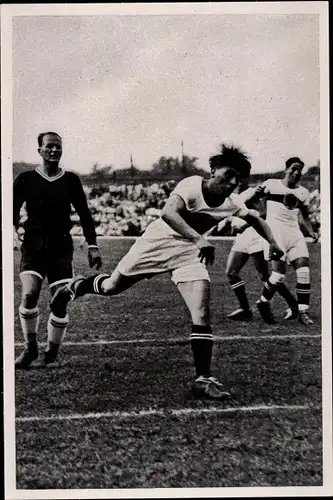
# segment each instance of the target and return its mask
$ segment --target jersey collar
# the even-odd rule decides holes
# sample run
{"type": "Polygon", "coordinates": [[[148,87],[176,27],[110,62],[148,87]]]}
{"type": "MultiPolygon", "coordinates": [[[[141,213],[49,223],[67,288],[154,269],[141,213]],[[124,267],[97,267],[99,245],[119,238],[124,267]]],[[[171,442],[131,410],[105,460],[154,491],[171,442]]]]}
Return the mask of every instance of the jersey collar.
{"type": "Polygon", "coordinates": [[[38,167],[34,170],[46,180],[50,182],[57,180],[63,176],[65,172],[64,171],[63,169],[60,169],[59,173],[55,176],[51,176],[51,177],[44,173],[40,166],[38,167]]]}

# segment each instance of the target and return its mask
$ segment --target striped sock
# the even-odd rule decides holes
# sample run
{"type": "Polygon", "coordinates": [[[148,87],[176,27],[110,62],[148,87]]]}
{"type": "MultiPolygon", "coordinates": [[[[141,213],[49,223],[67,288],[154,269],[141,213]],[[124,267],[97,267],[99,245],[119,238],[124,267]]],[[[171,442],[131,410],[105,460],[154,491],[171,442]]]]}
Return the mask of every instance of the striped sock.
{"type": "Polygon", "coordinates": [[[245,285],[243,280],[239,277],[235,277],[230,280],[231,287],[235,294],[239,302],[240,308],[244,310],[250,310],[250,307],[245,289],[245,285]]]}
{"type": "Polygon", "coordinates": [[[48,340],[49,345],[60,345],[65,335],[66,331],[69,321],[67,314],[64,318],[57,317],[51,312],[49,317],[47,326],[48,340]]]}
{"type": "Polygon", "coordinates": [[[77,296],[82,296],[88,294],[93,294],[104,295],[104,294],[101,287],[102,282],[106,279],[111,277],[109,276],[111,275],[103,273],[105,274],[96,274],[85,279],[78,284],[77,292],[77,296]]]}
{"type": "Polygon", "coordinates": [[[19,314],[21,326],[24,338],[26,342],[31,342],[35,343],[37,340],[37,335],[39,320],[39,311],[38,306],[32,309],[28,309],[20,305],[19,310],[19,314]]]}
{"type": "Polygon", "coordinates": [[[311,289],[310,278],[310,272],[309,267],[302,267],[296,270],[297,280],[296,291],[298,303],[298,308],[300,312],[308,311],[309,307],[311,289]]]}
{"type": "Polygon", "coordinates": [[[192,332],[190,338],[196,373],[197,376],[203,376],[208,377],[212,374],[210,372],[211,364],[213,343],[213,339],[211,327],[209,325],[205,326],[199,325],[192,325],[192,332]]]}

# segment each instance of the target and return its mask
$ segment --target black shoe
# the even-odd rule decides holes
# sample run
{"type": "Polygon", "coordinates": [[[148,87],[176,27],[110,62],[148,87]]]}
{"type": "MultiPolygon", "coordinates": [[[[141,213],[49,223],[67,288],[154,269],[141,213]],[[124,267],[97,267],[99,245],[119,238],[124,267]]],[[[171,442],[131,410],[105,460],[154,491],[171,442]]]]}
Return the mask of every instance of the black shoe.
{"type": "Polygon", "coordinates": [[[264,321],[269,324],[276,324],[276,321],[273,314],[271,309],[270,304],[268,301],[266,302],[259,300],[256,304],[261,315],[264,321]]]}
{"type": "Polygon", "coordinates": [[[44,352],[44,358],[43,362],[44,366],[48,366],[52,364],[56,363],[57,358],[58,354],[58,350],[48,350],[44,352]]]}
{"type": "Polygon", "coordinates": [[[238,321],[251,321],[253,318],[253,314],[251,310],[249,309],[247,310],[240,308],[227,315],[227,319],[238,321]]]}
{"type": "Polygon", "coordinates": [[[221,400],[230,398],[230,393],[218,380],[213,377],[209,377],[199,376],[194,382],[192,388],[193,395],[197,398],[210,399],[221,400]]]}
{"type": "Polygon", "coordinates": [[[314,323],[314,322],[310,317],[307,312],[303,311],[304,312],[300,312],[298,318],[299,322],[307,326],[315,324],[314,323]]]}
{"type": "Polygon", "coordinates": [[[15,369],[28,369],[33,361],[35,361],[38,357],[38,348],[37,343],[35,344],[28,344],[21,354],[18,357],[15,361],[15,369]]]}
{"type": "Polygon", "coordinates": [[[294,308],[295,307],[289,307],[286,311],[283,319],[286,321],[293,320],[298,318],[298,307],[294,308]]]}

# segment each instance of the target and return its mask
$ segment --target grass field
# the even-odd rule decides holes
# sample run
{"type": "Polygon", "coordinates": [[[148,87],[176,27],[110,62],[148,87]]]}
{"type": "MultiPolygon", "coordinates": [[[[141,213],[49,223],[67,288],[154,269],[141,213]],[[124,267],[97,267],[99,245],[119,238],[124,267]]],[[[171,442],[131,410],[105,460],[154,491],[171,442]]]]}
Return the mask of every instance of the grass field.
{"type": "MultiPolygon", "coordinates": [[[[216,339],[214,355],[214,374],[225,382],[232,392],[232,400],[223,403],[192,400],[189,390],[194,375],[190,345],[183,342],[189,335],[189,317],[175,287],[167,274],[142,283],[116,298],[85,297],[70,305],[70,324],[58,367],[45,369],[37,364],[29,371],[16,373],[16,441],[18,489],[223,487],[260,486],[318,486],[322,484],[320,270],[320,245],[310,244],[313,291],[310,309],[316,324],[307,328],[297,322],[268,327],[256,314],[252,323],[230,323],[224,317],[238,305],[223,275],[231,241],[216,242],[217,258],[212,270],[212,322],[216,339]],[[105,361],[109,361],[109,370],[105,369],[105,361]]],[[[132,240],[108,240],[101,243],[105,270],[111,270],[131,244],[132,240]]],[[[259,296],[262,286],[250,261],[242,273],[247,285],[252,304],[259,296]]],[[[41,299],[40,342],[46,342],[46,332],[48,291],[45,285],[41,299]]],[[[85,251],[77,248],[75,263],[76,272],[88,273],[85,251]]],[[[15,307],[17,312],[20,290],[18,276],[19,253],[15,252],[15,307]]],[[[18,318],[15,319],[16,353],[20,353],[22,340],[18,318]]],[[[284,310],[284,303],[277,297],[274,301],[276,317],[281,320],[284,310]]],[[[287,280],[294,289],[291,269],[287,280]]]]}

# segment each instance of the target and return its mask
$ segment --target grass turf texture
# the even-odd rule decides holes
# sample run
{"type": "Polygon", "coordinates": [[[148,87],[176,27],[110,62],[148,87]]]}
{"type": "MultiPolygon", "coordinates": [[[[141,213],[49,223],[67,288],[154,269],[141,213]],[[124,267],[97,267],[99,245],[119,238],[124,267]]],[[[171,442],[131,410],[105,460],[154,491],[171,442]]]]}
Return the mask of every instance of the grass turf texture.
{"type": "MultiPolygon", "coordinates": [[[[231,241],[214,242],[218,255],[210,273],[212,278],[212,317],[213,331],[219,338],[214,351],[214,373],[228,385],[233,397],[228,403],[193,401],[188,390],[193,379],[193,363],[189,345],[172,345],[172,339],[189,337],[189,315],[175,287],[167,275],[142,282],[120,296],[112,298],[86,297],[70,305],[70,324],[66,340],[80,345],[63,345],[58,368],[36,369],[16,373],[16,417],[17,489],[72,488],[127,488],[245,486],[313,486],[322,484],[321,443],[321,339],[315,336],[320,334],[320,246],[311,244],[312,285],[311,312],[316,324],[307,328],[297,322],[282,323],[284,304],[278,296],[274,300],[274,311],[280,322],[277,327],[270,327],[261,321],[254,307],[255,319],[252,323],[233,323],[224,319],[238,305],[225,279],[224,270],[231,241]],[[273,410],[238,411],[237,408],[260,405],[303,407],[299,409],[282,408],[273,410]],[[144,343],[85,345],[85,341],[148,340],[144,343]],[[72,420],[66,420],[67,415],[110,414],[106,417],[72,420]],[[283,338],[284,335],[305,335],[311,338],[283,338]],[[219,413],[215,410],[234,408],[234,413],[219,413]],[[62,416],[64,420],[42,420],[51,416],[62,416]],[[197,413],[183,413],[183,409],[197,409],[197,413]],[[21,421],[25,417],[32,417],[38,420],[21,421]],[[104,368],[105,360],[109,362],[109,371],[104,368]]],[[[105,270],[111,270],[132,243],[127,240],[108,240],[100,243],[105,270]]],[[[253,265],[250,261],[242,273],[252,305],[260,295],[262,284],[256,275],[253,265]]],[[[48,289],[44,286],[41,298],[40,342],[46,341],[48,289]]],[[[86,250],[77,249],[75,256],[75,273],[90,274],[86,261],[86,250]]],[[[20,291],[18,276],[19,252],[15,252],[15,309],[17,313],[20,291]]],[[[15,342],[23,342],[17,315],[15,322],[15,342]]],[[[288,275],[288,283],[295,289],[294,275],[291,269],[288,275]]]]}

